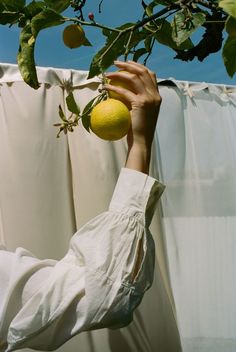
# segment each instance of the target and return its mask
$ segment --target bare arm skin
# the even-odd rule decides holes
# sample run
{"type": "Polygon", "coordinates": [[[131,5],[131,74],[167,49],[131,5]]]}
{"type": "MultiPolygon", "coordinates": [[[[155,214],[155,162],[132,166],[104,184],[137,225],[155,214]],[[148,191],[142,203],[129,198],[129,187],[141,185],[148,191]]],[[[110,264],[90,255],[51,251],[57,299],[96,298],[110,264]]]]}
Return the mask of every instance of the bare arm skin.
{"type": "Polygon", "coordinates": [[[130,86],[130,90],[125,89],[120,87],[116,87],[109,84],[105,84],[105,89],[111,90],[120,94],[124,97],[131,106],[132,125],[127,136],[128,150],[125,167],[148,174],[151,154],[151,148],[161,103],[161,98],[159,93],[155,74],[151,71],[142,65],[131,61],[123,62],[119,61],[115,61],[115,64],[118,68],[127,72],[113,72],[106,75],[109,78],[118,78],[130,86]]]}

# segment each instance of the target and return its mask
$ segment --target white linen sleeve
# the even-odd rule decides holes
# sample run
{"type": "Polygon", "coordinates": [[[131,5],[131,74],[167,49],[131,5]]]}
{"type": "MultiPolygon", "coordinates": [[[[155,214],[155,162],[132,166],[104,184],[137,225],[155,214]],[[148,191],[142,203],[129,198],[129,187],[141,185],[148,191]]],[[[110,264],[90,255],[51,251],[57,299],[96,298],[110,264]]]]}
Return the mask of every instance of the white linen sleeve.
{"type": "Polygon", "coordinates": [[[151,177],[138,171],[123,168],[118,179],[108,211],[94,218],[81,228],[71,239],[69,249],[65,257],[61,261],[47,260],[40,260],[34,257],[32,253],[22,248],[18,248],[14,254],[3,249],[0,252],[0,351],[12,351],[23,348],[29,348],[44,351],[55,350],[73,336],[82,331],[101,328],[119,328],[127,325],[132,321],[133,311],[141,302],[144,292],[151,286],[153,278],[155,252],[153,239],[148,229],[154,212],[155,206],[164,189],[163,185],[151,177]]]}

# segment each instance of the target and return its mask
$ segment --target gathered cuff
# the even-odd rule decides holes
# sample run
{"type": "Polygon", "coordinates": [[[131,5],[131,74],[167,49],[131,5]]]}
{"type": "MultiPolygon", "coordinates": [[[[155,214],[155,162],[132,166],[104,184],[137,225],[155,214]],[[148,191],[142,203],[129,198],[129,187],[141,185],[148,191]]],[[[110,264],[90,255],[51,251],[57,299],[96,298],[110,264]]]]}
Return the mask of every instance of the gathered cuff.
{"type": "Polygon", "coordinates": [[[110,203],[109,210],[119,212],[125,213],[129,216],[134,216],[144,220],[146,223],[146,225],[149,225],[152,219],[153,215],[157,202],[165,189],[164,185],[154,178],[148,175],[138,171],[132,169],[126,168],[122,168],[114,191],[113,196],[110,203]]]}

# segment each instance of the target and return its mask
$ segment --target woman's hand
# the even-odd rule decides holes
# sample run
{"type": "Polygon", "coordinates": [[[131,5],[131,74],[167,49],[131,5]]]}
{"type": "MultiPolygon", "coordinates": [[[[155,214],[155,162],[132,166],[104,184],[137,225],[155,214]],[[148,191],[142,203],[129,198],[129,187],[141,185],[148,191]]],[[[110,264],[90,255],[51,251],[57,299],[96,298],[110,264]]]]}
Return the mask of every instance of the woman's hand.
{"type": "Polygon", "coordinates": [[[126,167],[134,169],[143,172],[148,173],[151,153],[151,146],[153,140],[161,102],[156,79],[156,75],[151,71],[142,65],[131,61],[125,62],[115,61],[115,65],[121,70],[127,71],[125,72],[114,72],[106,74],[107,78],[112,79],[118,79],[130,87],[130,90],[108,84],[105,85],[105,89],[113,91],[121,95],[131,108],[132,125],[127,136],[128,148],[126,167]]]}

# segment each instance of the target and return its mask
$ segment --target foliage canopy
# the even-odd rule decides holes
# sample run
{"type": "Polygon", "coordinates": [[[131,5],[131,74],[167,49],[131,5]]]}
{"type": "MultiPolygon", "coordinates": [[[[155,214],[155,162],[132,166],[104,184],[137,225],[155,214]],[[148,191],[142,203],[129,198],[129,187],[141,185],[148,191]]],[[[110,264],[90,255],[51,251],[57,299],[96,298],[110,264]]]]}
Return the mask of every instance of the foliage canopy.
{"type": "MultiPolygon", "coordinates": [[[[0,4],[0,24],[9,26],[16,25],[22,29],[19,40],[19,49],[17,57],[18,66],[25,82],[35,89],[39,87],[35,65],[34,52],[35,44],[39,32],[46,28],[65,24],[76,23],[83,27],[86,35],[86,26],[92,26],[101,31],[104,38],[104,44],[91,60],[88,78],[91,78],[103,72],[112,64],[114,60],[120,57],[124,59],[130,58],[135,61],[143,60],[144,65],[152,54],[154,45],[158,44],[170,47],[175,53],[175,58],[185,61],[189,61],[195,58],[202,62],[208,55],[221,50],[223,61],[229,76],[233,77],[236,71],[236,0],[140,0],[143,10],[142,17],[137,23],[125,23],[121,26],[112,28],[97,22],[91,12],[88,16],[88,22],[83,18],[86,11],[86,0],[50,0],[25,2],[25,0],[2,0],[0,4]],[[195,46],[190,38],[199,28],[204,29],[203,36],[195,46]],[[70,18],[63,16],[63,12],[70,7],[74,10],[75,16],[70,18]],[[225,41],[223,35],[225,31],[226,37],[225,41]]],[[[101,0],[99,4],[99,12],[105,4],[101,0]]],[[[91,45],[86,37],[83,45],[91,45]]]]}

